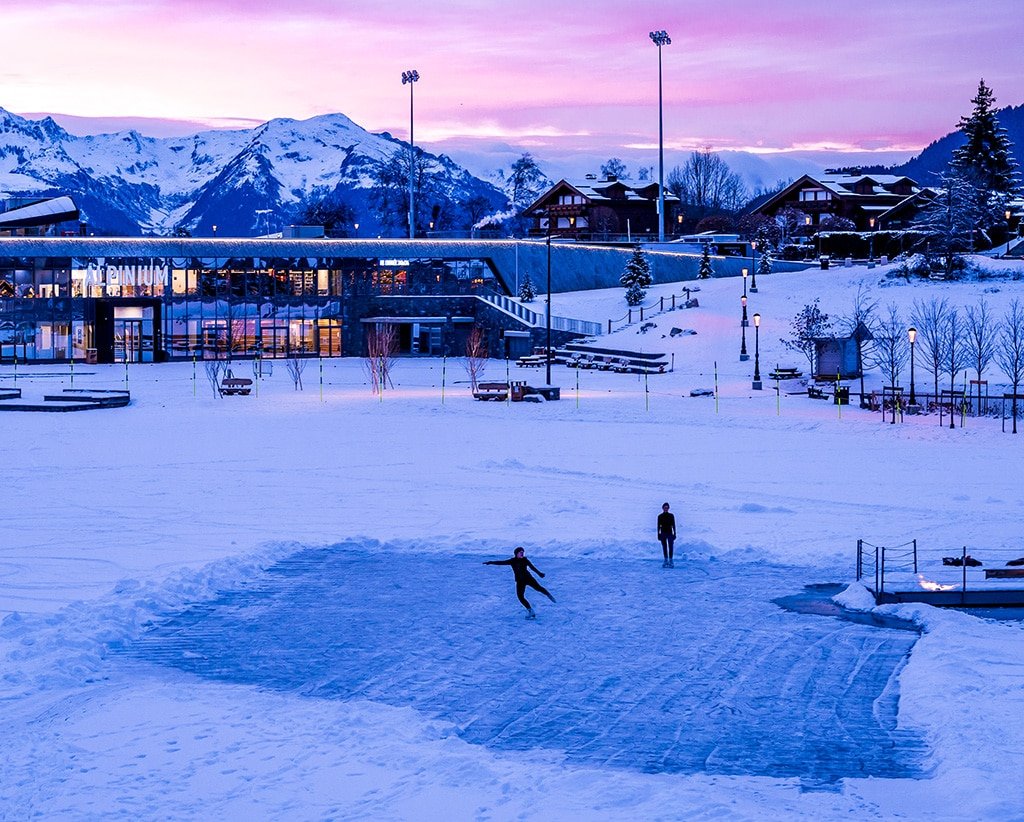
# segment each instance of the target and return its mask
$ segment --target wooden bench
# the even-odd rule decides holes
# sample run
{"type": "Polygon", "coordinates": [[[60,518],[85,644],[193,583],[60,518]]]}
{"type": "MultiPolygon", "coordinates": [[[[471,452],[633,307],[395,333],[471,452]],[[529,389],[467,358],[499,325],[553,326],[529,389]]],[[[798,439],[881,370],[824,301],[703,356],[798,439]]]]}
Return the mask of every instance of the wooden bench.
{"type": "Polygon", "coordinates": [[[508,399],[509,391],[509,383],[505,382],[482,382],[477,384],[477,388],[473,393],[474,399],[485,401],[491,400],[504,401],[508,399]]]}
{"type": "Polygon", "coordinates": [[[248,395],[252,392],[253,380],[250,378],[239,378],[235,377],[230,369],[229,369],[219,386],[219,392],[221,396],[228,395],[248,395]]]}
{"type": "Polygon", "coordinates": [[[807,394],[809,398],[815,399],[828,400],[830,395],[820,388],[813,386],[808,386],[807,394]]]}
{"type": "Polygon", "coordinates": [[[996,568],[985,570],[985,579],[991,579],[1018,578],[1024,578],[1024,568],[996,568]]]}

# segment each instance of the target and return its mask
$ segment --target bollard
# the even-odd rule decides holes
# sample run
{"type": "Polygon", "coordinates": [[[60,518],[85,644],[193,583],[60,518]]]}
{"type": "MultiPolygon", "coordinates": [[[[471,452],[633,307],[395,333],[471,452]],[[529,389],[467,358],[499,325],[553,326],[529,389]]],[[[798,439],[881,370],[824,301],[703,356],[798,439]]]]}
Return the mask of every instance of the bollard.
{"type": "Polygon", "coordinates": [[[716,416],[719,412],[719,389],[718,380],[717,361],[714,361],[714,386],[715,406],[716,416]]]}
{"type": "Polygon", "coordinates": [[[442,369],[441,392],[441,402],[443,406],[445,403],[445,391],[446,369],[446,353],[442,359],[442,369]]]}
{"type": "Polygon", "coordinates": [[[319,359],[319,370],[320,392],[320,402],[323,403],[324,402],[323,389],[324,384],[323,373],[323,361],[322,356],[319,359]]]}

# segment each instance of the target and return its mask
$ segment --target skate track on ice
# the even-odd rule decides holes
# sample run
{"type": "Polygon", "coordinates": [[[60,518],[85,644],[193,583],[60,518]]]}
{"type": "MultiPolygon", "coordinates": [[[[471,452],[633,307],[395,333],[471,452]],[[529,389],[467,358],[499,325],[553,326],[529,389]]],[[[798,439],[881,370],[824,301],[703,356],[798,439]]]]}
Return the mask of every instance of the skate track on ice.
{"type": "Polygon", "coordinates": [[[559,603],[529,594],[541,616],[534,624],[524,620],[508,568],[482,566],[480,556],[335,549],[307,549],[273,565],[261,579],[166,618],[123,651],[132,657],[185,670],[200,677],[326,699],[364,699],[414,709],[446,721],[466,741],[503,750],[550,750],[575,763],[659,773],[698,773],[798,777],[808,786],[829,785],[844,777],[919,777],[924,746],[914,734],[896,727],[897,676],[917,634],[784,611],[771,602],[772,596],[797,591],[821,572],[785,566],[678,559],[674,571],[660,568],[660,558],[575,560],[530,554],[559,603]]]}

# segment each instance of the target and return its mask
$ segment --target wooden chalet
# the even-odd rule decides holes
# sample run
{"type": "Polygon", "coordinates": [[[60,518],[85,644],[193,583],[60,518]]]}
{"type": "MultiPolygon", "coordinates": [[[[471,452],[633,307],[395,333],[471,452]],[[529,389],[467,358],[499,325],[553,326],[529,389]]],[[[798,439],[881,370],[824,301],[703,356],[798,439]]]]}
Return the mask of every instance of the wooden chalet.
{"type": "Polygon", "coordinates": [[[876,174],[825,174],[816,178],[806,174],[757,207],[753,213],[774,217],[782,210],[790,208],[804,214],[809,226],[817,228],[826,214],[851,220],[860,231],[900,227],[885,220],[898,220],[902,224],[923,205],[930,200],[922,194],[929,191],[907,176],[876,174]]]}
{"type": "MultiPolygon", "coordinates": [[[[562,179],[534,201],[522,214],[533,222],[528,232],[533,236],[554,236],[588,240],[605,240],[625,238],[641,239],[658,238],[658,182],[621,180],[615,177],[599,179],[590,174],[585,180],[572,182],[562,179]]],[[[666,210],[665,229],[669,233],[676,222],[669,218],[676,212],[679,201],[678,197],[666,191],[664,198],[666,210]]]]}

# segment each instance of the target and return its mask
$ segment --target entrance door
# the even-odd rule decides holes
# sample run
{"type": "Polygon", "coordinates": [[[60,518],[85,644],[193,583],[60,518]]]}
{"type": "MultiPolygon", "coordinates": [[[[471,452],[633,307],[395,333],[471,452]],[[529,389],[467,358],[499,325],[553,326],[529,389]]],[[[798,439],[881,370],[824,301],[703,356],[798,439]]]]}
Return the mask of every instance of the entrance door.
{"type": "Polygon", "coordinates": [[[134,363],[142,361],[142,344],[143,340],[142,325],[142,320],[134,319],[126,319],[114,318],[114,362],[121,363],[134,363]]]}
{"type": "Polygon", "coordinates": [[[262,328],[263,356],[267,358],[283,358],[287,356],[289,348],[289,330],[288,325],[272,325],[264,324],[262,328]]]}
{"type": "Polygon", "coordinates": [[[317,325],[318,339],[318,352],[320,356],[333,357],[341,356],[341,323],[337,320],[319,320],[317,325]]]}

